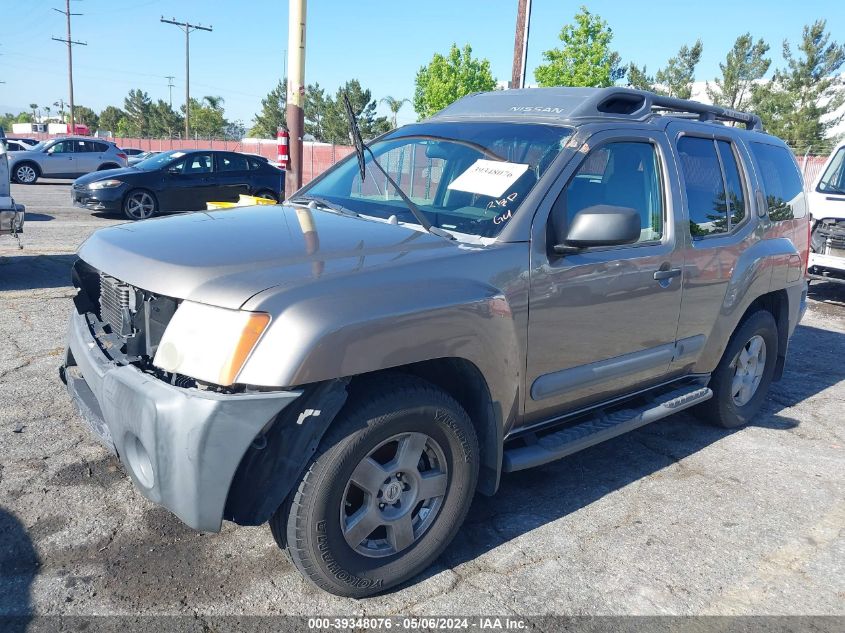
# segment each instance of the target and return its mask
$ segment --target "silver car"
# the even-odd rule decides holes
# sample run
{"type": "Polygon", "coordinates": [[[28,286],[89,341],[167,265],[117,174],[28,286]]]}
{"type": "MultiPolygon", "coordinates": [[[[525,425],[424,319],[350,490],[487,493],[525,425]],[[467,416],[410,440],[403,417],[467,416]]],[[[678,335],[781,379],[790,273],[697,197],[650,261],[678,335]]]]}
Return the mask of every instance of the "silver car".
{"type": "Polygon", "coordinates": [[[127,156],[114,144],[105,140],[82,137],[65,137],[43,141],[26,151],[9,152],[10,173],[13,181],[22,184],[34,184],[40,177],[55,178],[75,178],[95,171],[127,167],[127,156]]]}

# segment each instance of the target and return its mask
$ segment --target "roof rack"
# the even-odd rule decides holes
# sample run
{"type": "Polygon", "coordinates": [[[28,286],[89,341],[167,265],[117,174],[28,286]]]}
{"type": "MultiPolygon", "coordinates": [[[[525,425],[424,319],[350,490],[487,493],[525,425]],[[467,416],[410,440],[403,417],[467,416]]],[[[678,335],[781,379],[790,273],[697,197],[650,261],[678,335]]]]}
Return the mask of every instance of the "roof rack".
{"type": "Polygon", "coordinates": [[[663,96],[651,92],[624,88],[608,88],[594,92],[569,114],[571,118],[612,114],[625,115],[642,120],[663,112],[697,115],[699,121],[728,121],[744,124],[748,130],[763,131],[762,122],[759,116],[694,101],[663,96]]]}
{"type": "Polygon", "coordinates": [[[482,117],[569,121],[613,118],[640,121],[646,121],[661,114],[672,114],[676,116],[694,117],[701,121],[728,121],[742,124],[749,130],[762,131],[762,122],[757,115],[741,112],[703,103],[658,95],[652,92],[620,87],[596,88],[568,87],[552,87],[496,91],[472,94],[456,101],[434,115],[431,119],[461,119],[482,117]]]}

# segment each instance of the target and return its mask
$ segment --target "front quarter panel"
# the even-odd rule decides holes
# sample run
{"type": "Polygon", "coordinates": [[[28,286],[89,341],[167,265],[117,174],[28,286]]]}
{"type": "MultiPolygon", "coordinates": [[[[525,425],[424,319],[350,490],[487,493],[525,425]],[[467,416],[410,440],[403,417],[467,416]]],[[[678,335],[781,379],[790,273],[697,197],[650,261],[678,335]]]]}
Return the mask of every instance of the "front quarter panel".
{"type": "Polygon", "coordinates": [[[527,256],[526,244],[512,244],[489,253],[481,249],[475,254],[465,254],[463,265],[450,259],[426,266],[404,268],[402,279],[375,274],[370,278],[349,278],[288,291],[265,291],[244,304],[244,309],[270,312],[273,321],[238,376],[238,382],[267,386],[302,385],[338,378],[347,377],[439,358],[462,358],[474,364],[484,376],[494,402],[500,403],[502,411],[512,411],[522,377],[524,338],[527,317],[524,267],[527,256]],[[495,262],[495,269],[485,264],[495,262]]]}

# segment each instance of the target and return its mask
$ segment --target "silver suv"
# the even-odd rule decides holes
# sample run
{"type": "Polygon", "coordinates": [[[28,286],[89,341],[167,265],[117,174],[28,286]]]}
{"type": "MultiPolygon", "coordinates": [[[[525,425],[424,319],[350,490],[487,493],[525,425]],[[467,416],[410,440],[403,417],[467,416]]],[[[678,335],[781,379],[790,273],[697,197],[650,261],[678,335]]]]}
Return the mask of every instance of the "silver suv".
{"type": "Polygon", "coordinates": [[[62,377],[90,428],[119,458],[140,492],[197,530],[218,531],[224,519],[244,525],[269,523],[274,537],[304,576],[326,591],[357,598],[378,592],[418,574],[442,552],[463,522],[475,492],[493,495],[503,474],[547,463],[688,408],[721,427],[740,427],[761,410],[771,382],[782,377],[789,339],[804,312],[809,230],[802,181],[795,159],[782,141],[764,133],[756,116],[633,90],[551,88],[475,94],[458,101],[433,117],[390,132],[366,147],[351,127],[358,150],[282,204],[186,215],[97,231],[82,247],[72,276],[76,288],[62,377]]]}
{"type": "Polygon", "coordinates": [[[34,184],[39,177],[54,178],[75,178],[95,171],[127,167],[127,156],[113,143],[100,139],[81,137],[65,137],[43,141],[26,151],[9,152],[10,171],[13,181],[22,184],[34,184]]]}

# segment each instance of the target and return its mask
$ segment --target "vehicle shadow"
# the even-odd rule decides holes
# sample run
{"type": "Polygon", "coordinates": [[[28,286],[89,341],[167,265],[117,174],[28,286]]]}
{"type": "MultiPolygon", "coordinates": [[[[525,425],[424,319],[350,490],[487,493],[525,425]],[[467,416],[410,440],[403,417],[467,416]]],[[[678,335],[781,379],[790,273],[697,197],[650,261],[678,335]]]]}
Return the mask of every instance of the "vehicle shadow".
{"type": "Polygon", "coordinates": [[[0,291],[57,288],[71,286],[71,267],[76,259],[76,255],[24,255],[0,256],[0,291]]]}
{"type": "MultiPolygon", "coordinates": [[[[474,559],[537,528],[565,517],[613,492],[659,471],[735,433],[742,433],[743,429],[729,430],[713,426],[687,412],[683,412],[540,468],[503,475],[498,493],[492,498],[476,495],[464,524],[453,542],[430,570],[400,586],[397,590],[474,559]]],[[[845,353],[845,334],[799,325],[790,346],[790,355],[784,377],[771,392],[763,410],[750,425],[776,431],[791,431],[800,423],[782,412],[845,379],[845,366],[840,362],[845,353]]]]}
{"type": "Polygon", "coordinates": [[[27,628],[33,616],[33,608],[30,594],[31,586],[41,564],[31,539],[20,521],[9,511],[0,506],[0,629],[6,633],[23,633],[27,628]]]}
{"type": "Polygon", "coordinates": [[[25,218],[26,222],[50,221],[55,219],[55,217],[51,215],[38,213],[27,212],[25,218]]]}
{"type": "Polygon", "coordinates": [[[832,305],[845,306],[845,283],[814,281],[809,286],[808,293],[808,297],[825,305],[832,305]]]}

